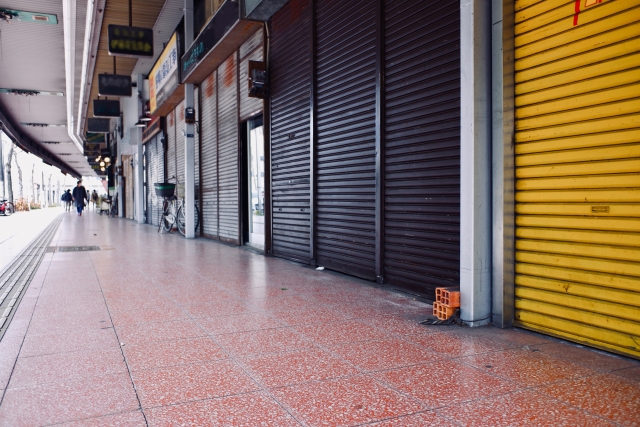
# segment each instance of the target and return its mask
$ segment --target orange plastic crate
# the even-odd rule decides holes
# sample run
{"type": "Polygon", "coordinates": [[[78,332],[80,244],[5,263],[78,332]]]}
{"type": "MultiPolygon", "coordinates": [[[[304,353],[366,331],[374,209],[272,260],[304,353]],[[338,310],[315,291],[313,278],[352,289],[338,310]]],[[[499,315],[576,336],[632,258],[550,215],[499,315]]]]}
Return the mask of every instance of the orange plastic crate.
{"type": "Polygon", "coordinates": [[[448,307],[455,308],[460,307],[460,293],[459,288],[436,288],[436,302],[448,307]]]}
{"type": "Polygon", "coordinates": [[[456,312],[457,308],[453,307],[449,307],[445,306],[437,302],[433,302],[433,315],[437,317],[440,320],[447,320],[456,312]]]}

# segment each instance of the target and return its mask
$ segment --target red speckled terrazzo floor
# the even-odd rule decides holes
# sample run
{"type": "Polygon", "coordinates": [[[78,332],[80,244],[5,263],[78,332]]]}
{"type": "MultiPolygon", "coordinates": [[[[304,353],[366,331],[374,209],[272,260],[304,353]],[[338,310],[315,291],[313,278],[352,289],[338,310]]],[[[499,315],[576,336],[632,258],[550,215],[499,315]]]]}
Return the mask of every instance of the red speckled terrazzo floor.
{"type": "Polygon", "coordinates": [[[120,219],[110,219],[90,213],[82,218],[68,214],[51,245],[101,245],[104,251],[47,254],[0,345],[0,427],[43,426],[223,426],[227,427],[366,426],[378,427],[525,426],[640,426],[640,362],[572,345],[526,331],[417,325],[431,309],[428,305],[345,276],[317,271],[203,239],[188,241],[177,235],[159,235],[155,228],[120,219]]]}

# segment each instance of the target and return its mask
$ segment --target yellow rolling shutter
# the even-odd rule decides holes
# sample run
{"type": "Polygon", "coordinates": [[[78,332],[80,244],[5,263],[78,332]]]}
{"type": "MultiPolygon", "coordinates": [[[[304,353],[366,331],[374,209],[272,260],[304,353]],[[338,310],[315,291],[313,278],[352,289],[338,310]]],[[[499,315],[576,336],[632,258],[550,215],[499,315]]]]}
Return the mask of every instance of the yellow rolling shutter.
{"type": "Polygon", "coordinates": [[[515,25],[516,135],[516,325],[635,357],[640,359],[640,0],[517,0],[515,25]]]}

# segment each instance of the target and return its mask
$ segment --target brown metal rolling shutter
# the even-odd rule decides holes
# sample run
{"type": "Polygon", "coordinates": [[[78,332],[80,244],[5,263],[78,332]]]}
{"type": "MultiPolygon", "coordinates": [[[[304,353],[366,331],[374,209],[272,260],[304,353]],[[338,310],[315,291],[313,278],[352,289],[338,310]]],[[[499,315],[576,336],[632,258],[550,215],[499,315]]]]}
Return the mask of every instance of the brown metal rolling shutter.
{"type": "Polygon", "coordinates": [[[202,188],[203,202],[202,223],[204,235],[208,237],[218,238],[218,201],[217,130],[217,106],[216,83],[216,72],[213,72],[202,84],[202,121],[201,126],[202,148],[202,188]]]}
{"type": "Polygon", "coordinates": [[[176,126],[175,132],[176,136],[176,162],[178,183],[184,184],[185,180],[185,137],[184,133],[185,127],[185,119],[184,114],[185,102],[184,100],[175,108],[176,126]]]}
{"type": "Polygon", "coordinates": [[[317,3],[317,191],[316,261],[319,265],[370,279],[375,279],[375,105],[376,100],[375,49],[375,0],[360,0],[349,2],[329,0],[317,3]]]}
{"type": "Polygon", "coordinates": [[[310,0],[290,0],[272,19],[270,80],[271,90],[271,110],[272,216],[272,249],[275,256],[308,263],[310,258],[310,73],[310,45],[311,39],[310,0]]]}
{"type": "MultiPolygon", "coordinates": [[[[175,111],[173,111],[168,114],[167,119],[167,139],[166,162],[166,178],[168,179],[176,175],[176,122],[175,111]]],[[[175,183],[175,179],[171,181],[175,183]]]]}
{"type": "Polygon", "coordinates": [[[262,35],[262,31],[258,31],[248,40],[239,49],[241,59],[240,68],[240,119],[244,120],[263,109],[263,100],[259,98],[253,98],[249,97],[248,84],[248,65],[249,61],[263,61],[262,35]]]}
{"type": "Polygon", "coordinates": [[[385,6],[385,125],[384,268],[385,282],[431,296],[435,287],[457,285],[459,281],[460,135],[460,1],[421,2],[417,5],[411,2],[386,0],[385,6]]]}
{"type": "Polygon", "coordinates": [[[239,208],[238,185],[238,143],[239,139],[238,124],[237,78],[236,61],[236,53],[234,53],[218,68],[219,101],[218,105],[219,135],[219,233],[220,239],[239,245],[239,208]]]}

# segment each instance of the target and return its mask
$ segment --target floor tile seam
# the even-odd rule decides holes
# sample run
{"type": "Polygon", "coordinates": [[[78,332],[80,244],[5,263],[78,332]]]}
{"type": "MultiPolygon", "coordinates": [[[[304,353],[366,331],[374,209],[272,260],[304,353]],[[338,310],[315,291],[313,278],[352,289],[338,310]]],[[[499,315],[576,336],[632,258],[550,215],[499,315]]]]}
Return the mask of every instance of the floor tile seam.
{"type": "Polygon", "coordinates": [[[140,369],[136,368],[132,368],[131,371],[133,374],[145,372],[157,371],[169,368],[176,368],[194,366],[209,364],[216,362],[231,361],[231,359],[227,357],[222,358],[210,359],[205,360],[201,360],[193,362],[157,366],[149,368],[144,368],[140,369]]]}
{"type": "MultiPolygon", "coordinates": [[[[611,420],[607,418],[589,411],[585,409],[578,407],[567,402],[550,395],[539,390],[536,389],[541,386],[536,386],[527,388],[527,390],[545,398],[549,399],[553,401],[574,409],[584,414],[598,418],[604,421],[615,425],[621,427],[628,427],[624,424],[622,424],[617,421],[611,420]]],[[[553,384],[561,383],[563,381],[560,381],[553,384]]],[[[544,386],[548,386],[548,384],[544,386]]]]}
{"type": "Polygon", "coordinates": [[[434,413],[438,416],[446,420],[450,423],[460,427],[467,427],[462,424],[456,419],[454,419],[442,413],[438,410],[433,410],[434,413]]]}
{"type": "Polygon", "coordinates": [[[482,368],[468,363],[463,361],[462,359],[476,356],[475,354],[470,356],[466,356],[455,358],[450,360],[461,364],[467,367],[475,370],[502,381],[515,385],[524,389],[528,389],[533,387],[542,386],[546,386],[556,384],[568,380],[578,378],[576,377],[564,378],[560,380],[536,385],[535,386],[527,384],[521,381],[509,378],[504,377],[495,372],[485,370],[482,368]]]}
{"type": "Polygon", "coordinates": [[[261,392],[268,395],[275,402],[294,420],[304,427],[311,427],[294,416],[294,413],[274,396],[272,393],[261,384],[256,381],[253,377],[239,362],[228,350],[224,348],[218,340],[216,340],[215,336],[207,333],[207,331],[193,318],[191,318],[218,346],[228,357],[232,361],[259,387],[261,392]]]}
{"type": "MultiPolygon", "coordinates": [[[[566,381],[578,379],[594,377],[595,376],[608,374],[608,372],[603,372],[599,370],[592,368],[584,367],[581,365],[576,366],[593,372],[586,375],[580,375],[568,377],[561,379],[557,381],[552,381],[548,383],[539,384],[530,387],[546,386],[566,381]]],[[[480,355],[490,354],[492,353],[480,353],[482,354],[477,354],[458,357],[450,359],[475,369],[505,381],[512,382],[516,381],[507,378],[502,377],[496,373],[491,371],[485,371],[481,368],[464,361],[463,359],[466,359],[480,355]]],[[[562,363],[558,363],[555,365],[562,365],[562,363]]],[[[557,360],[562,361],[561,358],[557,360]]],[[[575,362],[570,362],[575,364],[575,362]]]]}
{"type": "Polygon", "coordinates": [[[44,387],[54,385],[71,385],[93,378],[97,379],[101,379],[105,377],[115,376],[121,374],[127,373],[123,370],[121,371],[116,371],[104,372],[97,374],[93,374],[85,376],[81,375],[73,378],[69,380],[55,380],[31,383],[14,387],[7,387],[7,390],[16,390],[32,388],[40,387],[44,387]]]}
{"type": "Polygon", "coordinates": [[[429,406],[427,403],[423,402],[418,398],[413,396],[409,393],[401,390],[394,385],[382,378],[376,376],[370,375],[374,380],[403,395],[412,399],[418,402],[429,410],[435,410],[444,408],[452,406],[456,406],[462,404],[485,399],[495,397],[506,395],[518,392],[527,389],[526,387],[522,387],[512,391],[501,393],[491,394],[491,395],[473,399],[465,400],[451,404],[452,405],[429,406]]]}
{"type": "Polygon", "coordinates": [[[333,381],[345,380],[361,378],[365,378],[376,379],[369,374],[362,372],[357,372],[359,373],[343,375],[329,377],[321,380],[308,380],[277,386],[268,386],[263,383],[257,379],[254,380],[263,386],[264,386],[266,390],[271,390],[275,391],[282,390],[290,388],[299,387],[304,387],[308,386],[321,384],[333,381]]]}
{"type": "MultiPolygon", "coordinates": [[[[124,350],[120,344],[119,346],[123,359],[123,361],[126,367],[130,382],[132,387],[138,403],[138,407],[142,414],[144,420],[147,427],[150,427],[145,413],[143,409],[139,394],[132,376],[131,370],[128,363],[124,350]]],[[[91,264],[99,284],[104,303],[106,307],[109,316],[109,320],[113,326],[113,319],[106,300],[97,272],[95,268],[95,263],[93,257],[91,253],[89,253],[89,257],[91,261],[91,264]]],[[[116,337],[118,344],[122,342],[115,327],[113,327],[113,331],[116,337]]]]}
{"type": "MultiPolygon", "coordinates": [[[[622,368],[611,369],[607,369],[599,367],[595,367],[579,362],[572,360],[568,360],[570,362],[575,364],[589,369],[596,370],[600,371],[604,373],[612,373],[628,369],[632,369],[640,367],[640,362],[633,359],[628,358],[624,357],[618,358],[618,355],[605,354],[601,354],[604,356],[615,357],[619,360],[622,360],[632,362],[636,364],[636,366],[630,366],[622,368]]],[[[566,362],[567,360],[562,358],[561,356],[552,354],[542,353],[547,357],[566,362]]],[[[597,349],[591,348],[586,348],[586,351],[592,351],[597,349]]],[[[571,343],[566,343],[572,346],[571,343]]],[[[534,346],[537,347],[537,345],[534,346]]]]}
{"type": "Polygon", "coordinates": [[[619,425],[621,427],[625,427],[618,423],[592,413],[551,396],[536,389],[537,387],[526,386],[528,387],[519,388],[508,392],[494,394],[473,399],[465,400],[449,405],[442,405],[431,408],[431,410],[436,412],[450,421],[456,421],[439,411],[444,409],[491,399],[499,398],[527,391],[531,392],[537,395],[551,400],[589,415],[594,416],[610,423],[619,425]]]}
{"type": "MultiPolygon", "coordinates": [[[[40,294],[42,292],[43,286],[40,286],[36,300],[33,305],[31,313],[27,327],[20,343],[20,347],[17,353],[6,384],[3,390],[0,399],[0,408],[2,405],[13,376],[17,362],[22,352],[25,341],[29,331],[29,327],[39,300],[40,294]]],[[[63,221],[59,221],[57,228],[59,229],[61,226],[63,221]]],[[[46,263],[47,273],[50,267],[50,263],[46,263]]],[[[38,269],[45,263],[41,263],[38,269]]],[[[47,274],[45,273],[45,279],[47,274]]],[[[35,272],[37,275],[38,271],[35,272]]],[[[49,241],[49,246],[51,243],[49,241]]]]}

